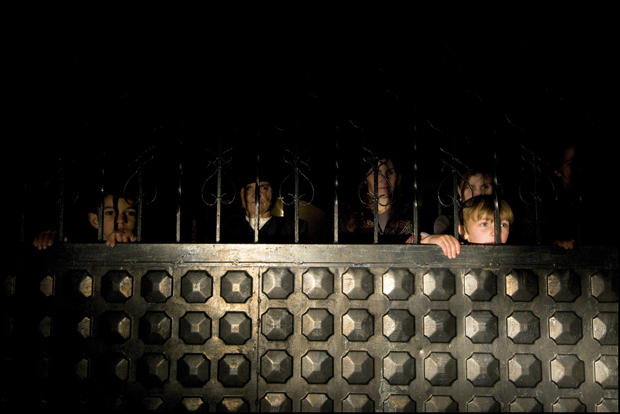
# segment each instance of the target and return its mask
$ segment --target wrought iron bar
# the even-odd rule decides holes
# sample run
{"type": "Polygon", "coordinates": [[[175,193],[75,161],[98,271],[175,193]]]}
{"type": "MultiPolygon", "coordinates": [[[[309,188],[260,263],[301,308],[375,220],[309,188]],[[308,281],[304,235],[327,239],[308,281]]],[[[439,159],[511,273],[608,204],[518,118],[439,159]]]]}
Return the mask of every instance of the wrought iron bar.
{"type": "Polygon", "coordinates": [[[419,223],[419,212],[418,195],[417,172],[417,126],[414,125],[413,132],[412,147],[413,145],[412,158],[412,166],[413,196],[413,244],[418,244],[420,240],[419,223]]]}
{"type": "Polygon", "coordinates": [[[102,155],[101,176],[99,204],[99,208],[97,213],[98,219],[98,240],[99,242],[103,241],[103,209],[105,198],[105,150],[102,155]]]}
{"type": "MultiPolygon", "coordinates": [[[[232,199],[228,202],[223,201],[223,197],[227,194],[223,192],[223,179],[226,174],[224,171],[224,165],[230,162],[231,159],[227,160],[224,158],[224,154],[232,150],[232,147],[225,151],[222,151],[221,140],[220,136],[218,143],[218,150],[214,160],[207,160],[207,170],[213,166],[215,170],[211,175],[204,180],[201,189],[201,197],[204,204],[210,207],[216,205],[216,221],[215,225],[216,237],[216,243],[220,243],[221,229],[221,215],[222,205],[228,205],[233,203],[236,197],[236,188],[233,181],[233,192],[232,199]],[[214,198],[214,202],[208,202],[205,198],[204,193],[206,184],[216,175],[216,194],[211,194],[214,198]]],[[[207,151],[212,152],[208,148],[207,151]]]]}
{"type": "Polygon", "coordinates": [[[374,185],[373,194],[374,222],[374,243],[376,244],[378,243],[379,223],[379,212],[378,210],[379,206],[378,185],[379,173],[379,169],[377,166],[377,161],[375,157],[373,157],[373,179],[374,185]]]}
{"type": "MultiPolygon", "coordinates": [[[[142,231],[143,209],[143,200],[144,196],[143,189],[143,170],[141,166],[138,173],[138,211],[137,232],[136,236],[139,243],[142,239],[142,231]]],[[[116,202],[115,205],[116,208],[116,202]]]]}
{"type": "Polygon", "coordinates": [[[339,149],[338,139],[337,136],[335,140],[335,144],[334,181],[334,209],[333,220],[334,242],[336,245],[339,241],[338,234],[339,236],[339,222],[338,224],[339,216],[339,210],[338,187],[339,183],[338,181],[339,165],[338,161],[339,149]]]}
{"type": "Polygon", "coordinates": [[[259,242],[259,233],[260,227],[259,229],[260,219],[260,178],[259,174],[260,164],[260,155],[257,149],[256,158],[256,174],[255,189],[254,193],[255,201],[254,212],[255,214],[253,226],[254,226],[254,242],[257,243],[259,242]]]}
{"type": "Polygon", "coordinates": [[[222,183],[222,162],[221,139],[221,135],[218,140],[218,154],[216,160],[216,171],[217,175],[216,184],[216,241],[219,244],[221,235],[221,225],[222,183]]]}
{"type": "Polygon", "coordinates": [[[289,205],[294,204],[295,236],[295,243],[299,243],[299,216],[300,218],[299,206],[309,206],[314,199],[314,187],[311,181],[301,170],[301,166],[305,165],[309,170],[309,166],[307,162],[302,161],[299,155],[299,146],[296,144],[296,153],[293,153],[285,148],[285,151],[289,153],[292,157],[292,161],[288,161],[285,157],[284,162],[292,166],[293,170],[290,174],[285,177],[280,186],[279,195],[282,199],[283,204],[289,205]],[[293,200],[292,202],[286,202],[282,196],[282,188],[287,179],[294,174],[294,194],[289,193],[288,195],[292,196],[293,200]],[[306,194],[300,194],[300,175],[309,183],[312,193],[308,202],[302,202],[300,198],[306,194]]]}
{"type": "MultiPolygon", "coordinates": [[[[497,151],[496,146],[494,146],[493,153],[493,184],[494,206],[494,244],[501,244],[501,233],[500,212],[498,192],[497,161],[497,151]]],[[[495,137],[495,129],[493,132],[493,142],[496,142],[495,137]]]]}
{"type": "Polygon", "coordinates": [[[181,140],[180,145],[179,157],[178,170],[178,177],[177,198],[176,221],[176,242],[180,244],[181,238],[181,214],[182,192],[182,185],[183,171],[182,156],[183,150],[182,152],[183,145],[181,140]]]}
{"type": "Polygon", "coordinates": [[[61,158],[60,163],[59,180],[60,180],[58,200],[59,210],[58,240],[62,242],[64,239],[64,233],[65,211],[65,171],[64,160],[61,158]]]}

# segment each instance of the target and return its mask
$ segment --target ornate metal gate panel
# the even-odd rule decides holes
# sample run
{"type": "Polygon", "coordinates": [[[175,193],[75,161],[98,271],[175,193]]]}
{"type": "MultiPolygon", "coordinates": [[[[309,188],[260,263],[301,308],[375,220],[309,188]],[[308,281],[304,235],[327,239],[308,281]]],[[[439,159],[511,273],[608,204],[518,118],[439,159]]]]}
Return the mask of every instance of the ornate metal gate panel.
{"type": "Polygon", "coordinates": [[[43,252],[24,251],[16,255],[13,269],[3,276],[3,379],[10,379],[1,396],[5,407],[17,410],[41,409],[90,412],[325,411],[591,411],[618,410],[618,337],[617,248],[581,247],[569,252],[551,247],[465,246],[456,260],[447,260],[435,247],[364,245],[124,245],[111,249],[105,246],[64,244],[43,252]]]}

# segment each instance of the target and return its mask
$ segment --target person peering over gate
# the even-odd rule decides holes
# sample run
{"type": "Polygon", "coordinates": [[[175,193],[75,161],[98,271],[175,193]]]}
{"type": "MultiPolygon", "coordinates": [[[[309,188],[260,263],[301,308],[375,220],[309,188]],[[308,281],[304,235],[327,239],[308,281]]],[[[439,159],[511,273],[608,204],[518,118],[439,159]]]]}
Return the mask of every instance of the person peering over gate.
{"type": "MultiPolygon", "coordinates": [[[[390,154],[381,154],[367,158],[365,168],[357,190],[357,196],[346,204],[343,215],[339,218],[339,242],[347,244],[366,244],[373,243],[375,231],[375,217],[378,217],[377,223],[378,243],[391,244],[412,243],[413,225],[413,214],[411,204],[404,199],[402,188],[402,175],[400,171],[400,164],[397,157],[390,154]]],[[[460,244],[458,240],[450,235],[422,233],[421,244],[435,244],[441,247],[444,254],[450,258],[455,258],[460,252],[460,244]]]]}
{"type": "MultiPolygon", "coordinates": [[[[495,244],[495,197],[492,195],[479,195],[469,199],[465,205],[459,211],[459,232],[467,244],[495,244]]],[[[500,226],[500,235],[499,239],[501,244],[506,244],[510,233],[510,228],[514,221],[514,215],[512,210],[506,200],[498,200],[500,226]]]]}
{"type": "MultiPolygon", "coordinates": [[[[473,197],[481,195],[489,195],[493,194],[493,177],[491,173],[481,169],[471,169],[463,175],[457,188],[458,202],[462,205],[473,197]]],[[[453,234],[454,230],[454,223],[455,217],[451,214],[440,214],[434,222],[434,234],[453,234]]]]}
{"type": "MultiPolygon", "coordinates": [[[[264,168],[259,174],[259,196],[256,193],[256,171],[243,171],[237,180],[241,188],[239,192],[241,201],[242,209],[237,213],[224,218],[221,224],[221,243],[253,243],[255,239],[255,229],[258,225],[258,243],[295,243],[295,222],[293,217],[287,216],[281,217],[271,214],[276,200],[274,196],[279,181],[275,173],[269,168],[264,168]],[[259,202],[257,207],[256,201],[258,196],[259,202]]],[[[308,241],[308,222],[298,219],[299,242],[304,243],[308,241]]]]}
{"type": "MultiPolygon", "coordinates": [[[[136,198],[129,196],[118,190],[109,190],[103,198],[103,209],[100,216],[101,197],[95,195],[88,198],[86,211],[77,221],[78,223],[74,234],[69,237],[63,237],[64,242],[94,242],[98,241],[99,217],[103,217],[102,230],[102,238],[108,246],[113,247],[118,243],[128,243],[137,241],[136,231],[138,216],[136,198]]],[[[40,250],[44,250],[53,245],[58,240],[58,231],[50,229],[38,234],[33,241],[33,246],[40,250]]]]}

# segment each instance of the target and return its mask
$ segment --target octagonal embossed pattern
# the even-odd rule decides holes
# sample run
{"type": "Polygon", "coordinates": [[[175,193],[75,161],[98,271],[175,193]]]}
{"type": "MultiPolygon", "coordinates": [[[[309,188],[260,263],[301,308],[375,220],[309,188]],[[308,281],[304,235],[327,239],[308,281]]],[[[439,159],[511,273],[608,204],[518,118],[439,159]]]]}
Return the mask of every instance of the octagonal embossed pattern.
{"type": "Polygon", "coordinates": [[[142,277],[141,294],[148,302],[155,303],[165,303],[172,295],[173,281],[171,276],[165,271],[150,271],[142,277]]]}
{"type": "MultiPolygon", "coordinates": [[[[24,347],[27,374],[50,389],[40,396],[54,406],[68,400],[67,409],[79,411],[134,412],[297,411],[481,411],[522,412],[584,409],[594,411],[618,407],[618,320],[616,271],[612,269],[572,269],[518,266],[502,268],[464,267],[419,267],[390,263],[342,266],[288,266],[268,260],[259,267],[203,264],[101,267],[91,263],[44,269],[31,284],[39,302],[32,313],[10,315],[5,325],[19,332],[31,318],[40,348],[24,347]],[[101,392],[88,391],[91,383],[101,387],[101,392]]],[[[12,300],[24,286],[19,276],[3,298],[12,300]]],[[[4,342],[14,347],[10,328],[5,330],[4,342]]]]}
{"type": "Polygon", "coordinates": [[[206,271],[189,271],[181,278],[181,295],[188,303],[204,303],[212,296],[213,286],[213,279],[206,271]]]}

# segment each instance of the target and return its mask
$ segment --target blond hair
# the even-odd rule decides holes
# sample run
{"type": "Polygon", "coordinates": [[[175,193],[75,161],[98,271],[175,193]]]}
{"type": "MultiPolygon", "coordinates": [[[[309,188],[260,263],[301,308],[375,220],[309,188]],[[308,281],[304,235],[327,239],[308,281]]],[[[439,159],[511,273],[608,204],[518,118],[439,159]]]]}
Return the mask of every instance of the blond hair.
{"type": "MultiPolygon", "coordinates": [[[[467,201],[465,206],[459,210],[459,222],[461,226],[463,226],[472,219],[475,220],[486,218],[494,219],[495,209],[495,200],[493,195],[479,195],[467,201]]],[[[512,210],[506,200],[498,200],[500,220],[501,221],[507,220],[511,225],[514,221],[514,215],[512,210]]]]}

